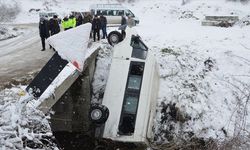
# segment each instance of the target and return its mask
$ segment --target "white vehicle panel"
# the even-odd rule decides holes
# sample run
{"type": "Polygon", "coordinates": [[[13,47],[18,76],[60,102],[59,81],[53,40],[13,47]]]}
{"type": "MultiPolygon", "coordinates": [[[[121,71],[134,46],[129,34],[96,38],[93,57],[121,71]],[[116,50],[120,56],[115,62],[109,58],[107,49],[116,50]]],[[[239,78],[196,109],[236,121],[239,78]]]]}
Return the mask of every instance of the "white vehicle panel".
{"type": "Polygon", "coordinates": [[[133,29],[129,28],[126,31],[126,38],[119,44],[115,45],[114,49],[113,58],[110,71],[110,75],[107,84],[102,104],[109,108],[110,114],[105,125],[103,134],[103,138],[111,139],[116,141],[129,142],[147,143],[149,138],[153,138],[152,127],[153,123],[153,119],[155,112],[156,103],[158,91],[159,78],[156,61],[153,55],[148,51],[146,60],[131,57],[133,48],[130,44],[132,35],[138,35],[133,29]],[[119,127],[124,100],[125,92],[127,85],[128,76],[130,68],[131,62],[143,62],[144,66],[141,84],[139,95],[138,105],[135,120],[134,132],[130,135],[123,134],[119,134],[119,127]]]}
{"type": "Polygon", "coordinates": [[[119,124],[122,105],[123,105],[123,101],[120,100],[123,99],[124,94],[124,90],[126,86],[127,78],[121,78],[125,75],[127,76],[130,61],[115,59],[112,60],[115,65],[111,65],[111,67],[110,71],[112,72],[116,72],[116,74],[110,74],[109,77],[108,81],[109,81],[106,86],[104,97],[105,97],[102,103],[104,105],[108,107],[110,112],[109,118],[108,119],[106,123],[106,128],[104,132],[104,137],[115,137],[117,134],[117,128],[116,128],[119,124]]]}

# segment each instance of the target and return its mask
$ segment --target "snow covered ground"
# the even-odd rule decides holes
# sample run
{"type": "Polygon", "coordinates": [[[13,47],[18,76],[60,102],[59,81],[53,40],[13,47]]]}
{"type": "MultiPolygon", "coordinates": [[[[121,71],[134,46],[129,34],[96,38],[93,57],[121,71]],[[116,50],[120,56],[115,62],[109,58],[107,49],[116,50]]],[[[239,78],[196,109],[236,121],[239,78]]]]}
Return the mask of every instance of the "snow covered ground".
{"type": "MultiPolygon", "coordinates": [[[[49,59],[53,55],[54,51],[50,49],[48,49],[48,45],[46,45],[47,50],[42,52],[41,50],[42,46],[39,35],[38,28],[37,24],[18,24],[14,25],[8,25],[8,29],[16,29],[18,30],[13,32],[16,37],[12,37],[7,40],[0,41],[0,63],[1,67],[0,68],[0,89],[3,84],[7,83],[14,78],[16,81],[23,77],[28,75],[33,74],[39,70],[49,59]]],[[[5,33],[9,35],[12,35],[12,31],[5,33]]],[[[7,26],[6,24],[3,26],[7,26]]]]}
{"type": "Polygon", "coordinates": [[[21,86],[10,89],[6,89],[0,92],[0,125],[1,123],[0,132],[0,149],[4,150],[15,149],[29,149],[29,147],[38,148],[57,149],[57,147],[54,143],[49,141],[52,135],[48,120],[50,118],[44,115],[41,111],[34,109],[34,107],[27,107],[26,105],[31,99],[27,94],[23,96],[23,89],[26,88],[21,86]]]}
{"type": "MultiPolygon", "coordinates": [[[[250,4],[244,5],[240,3],[228,2],[224,2],[224,0],[192,0],[185,5],[181,5],[181,1],[171,0],[141,0],[133,4],[127,3],[124,4],[132,10],[140,20],[140,24],[136,28],[139,34],[150,49],[155,55],[159,64],[159,69],[161,77],[156,120],[155,124],[156,142],[159,144],[175,141],[181,141],[197,137],[201,137],[205,139],[213,138],[219,141],[229,140],[233,137],[240,137],[249,142],[250,122],[249,107],[250,89],[250,46],[249,42],[250,38],[250,25],[246,26],[241,21],[233,27],[228,28],[201,26],[201,22],[205,15],[238,15],[240,19],[245,19],[249,18],[250,10],[250,4]]],[[[50,9],[63,15],[72,10],[86,10],[93,3],[105,3],[105,1],[88,1],[64,0],[60,1],[51,0],[51,3],[44,3],[50,1],[42,1],[24,0],[21,2],[22,12],[13,23],[38,22],[38,16],[37,12],[28,13],[31,8],[50,9]]],[[[94,91],[96,94],[93,98],[95,101],[99,97],[98,90],[103,92],[108,74],[107,71],[110,61],[111,52],[103,51],[99,58],[100,63],[97,62],[97,70],[94,83],[94,91]]],[[[5,111],[10,113],[9,109],[5,111]]],[[[0,130],[4,130],[1,126],[0,130]]]]}
{"type": "Polygon", "coordinates": [[[12,38],[16,37],[22,34],[24,31],[21,30],[17,28],[13,27],[0,26],[0,41],[1,41],[12,38]]]}

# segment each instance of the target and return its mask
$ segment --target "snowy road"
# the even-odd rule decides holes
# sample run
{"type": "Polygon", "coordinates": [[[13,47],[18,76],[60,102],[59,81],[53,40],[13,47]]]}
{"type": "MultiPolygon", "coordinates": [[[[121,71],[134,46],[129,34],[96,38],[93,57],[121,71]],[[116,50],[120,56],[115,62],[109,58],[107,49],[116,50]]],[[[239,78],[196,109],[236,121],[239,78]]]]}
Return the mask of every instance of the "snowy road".
{"type": "Polygon", "coordinates": [[[14,78],[19,78],[29,74],[38,70],[47,62],[54,52],[53,51],[53,50],[48,49],[48,45],[46,45],[47,50],[42,52],[41,50],[40,52],[41,47],[41,43],[39,35],[38,26],[37,24],[18,24],[20,25],[15,25],[16,27],[21,28],[22,28],[25,32],[19,36],[18,37],[6,40],[0,42],[0,86],[14,78]]]}

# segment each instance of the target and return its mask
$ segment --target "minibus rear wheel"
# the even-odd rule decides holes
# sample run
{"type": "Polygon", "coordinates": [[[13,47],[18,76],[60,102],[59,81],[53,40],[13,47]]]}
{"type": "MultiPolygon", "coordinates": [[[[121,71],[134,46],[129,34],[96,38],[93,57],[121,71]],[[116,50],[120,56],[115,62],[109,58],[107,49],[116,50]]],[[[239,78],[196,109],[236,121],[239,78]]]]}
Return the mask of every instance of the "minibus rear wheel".
{"type": "Polygon", "coordinates": [[[99,104],[92,104],[92,105],[89,112],[89,118],[93,123],[97,124],[101,124],[105,123],[108,118],[109,114],[109,111],[107,107],[103,105],[99,104]]]}
{"type": "Polygon", "coordinates": [[[116,31],[113,31],[109,33],[108,36],[108,40],[109,44],[113,46],[117,44],[123,40],[122,34],[120,32],[116,31]]]}

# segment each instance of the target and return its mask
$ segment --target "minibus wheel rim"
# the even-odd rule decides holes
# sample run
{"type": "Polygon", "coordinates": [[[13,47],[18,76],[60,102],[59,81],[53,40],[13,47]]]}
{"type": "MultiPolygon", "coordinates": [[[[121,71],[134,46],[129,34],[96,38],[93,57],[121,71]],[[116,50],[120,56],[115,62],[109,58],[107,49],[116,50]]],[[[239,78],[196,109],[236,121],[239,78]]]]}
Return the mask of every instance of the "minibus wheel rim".
{"type": "Polygon", "coordinates": [[[95,109],[93,110],[92,110],[91,114],[91,118],[94,120],[99,120],[102,116],[102,111],[99,109],[95,109]]]}
{"type": "Polygon", "coordinates": [[[113,34],[111,37],[112,44],[113,43],[115,44],[118,43],[119,39],[118,35],[113,34]]]}

